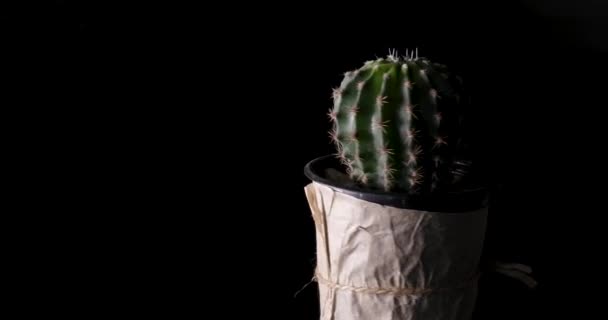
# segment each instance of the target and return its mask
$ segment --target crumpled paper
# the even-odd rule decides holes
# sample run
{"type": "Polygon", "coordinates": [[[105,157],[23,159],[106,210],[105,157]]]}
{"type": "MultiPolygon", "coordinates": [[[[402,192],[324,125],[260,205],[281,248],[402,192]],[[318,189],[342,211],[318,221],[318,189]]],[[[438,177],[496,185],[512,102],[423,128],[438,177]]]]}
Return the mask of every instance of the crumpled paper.
{"type": "Polygon", "coordinates": [[[487,208],[465,213],[444,213],[412,210],[389,207],[366,201],[338,192],[322,184],[312,182],[304,188],[315,223],[317,247],[317,265],[315,278],[319,286],[320,320],[470,320],[477,297],[477,280],[479,273],[479,262],[485,236],[487,208]]]}

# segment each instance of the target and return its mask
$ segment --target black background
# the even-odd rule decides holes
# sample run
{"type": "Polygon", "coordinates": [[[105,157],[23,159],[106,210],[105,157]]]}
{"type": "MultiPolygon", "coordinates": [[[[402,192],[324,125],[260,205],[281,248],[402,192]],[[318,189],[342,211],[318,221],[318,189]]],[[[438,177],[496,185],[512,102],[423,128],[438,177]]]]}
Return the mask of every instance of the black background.
{"type": "MultiPolygon", "coordinates": [[[[81,160],[68,163],[79,171],[79,181],[93,181],[101,191],[84,199],[90,213],[100,209],[107,214],[85,228],[104,228],[86,255],[97,256],[89,266],[99,269],[88,288],[109,290],[102,307],[89,311],[103,313],[117,305],[153,313],[205,313],[209,307],[219,307],[220,318],[231,318],[234,313],[285,319],[316,319],[318,315],[316,284],[311,284],[294,296],[312,277],[315,253],[314,227],[302,188],[309,182],[302,173],[306,162],[332,151],[327,134],[331,89],[339,84],[342,73],[390,50],[418,49],[420,54],[447,65],[464,77],[474,96],[479,143],[486,156],[488,175],[497,186],[491,209],[484,258],[529,264],[540,284],[534,291],[511,279],[491,274],[483,275],[476,319],[536,319],[563,315],[572,319],[586,319],[602,294],[599,280],[604,274],[602,225],[603,211],[605,124],[600,114],[606,107],[605,81],[608,52],[606,6],[593,1],[539,1],[472,4],[410,2],[321,5],[302,3],[271,5],[233,3],[223,8],[126,8],[93,2],[75,5],[56,1],[51,15],[40,15],[39,22],[27,27],[48,39],[52,47],[71,50],[61,61],[76,62],[78,75],[70,95],[76,111],[70,117],[71,133],[62,133],[66,154],[76,151],[81,160]],[[224,206],[223,210],[210,209],[210,204],[224,206]],[[224,308],[211,301],[229,303],[224,308]]],[[[5,27],[22,26],[9,19],[5,27]]]]}

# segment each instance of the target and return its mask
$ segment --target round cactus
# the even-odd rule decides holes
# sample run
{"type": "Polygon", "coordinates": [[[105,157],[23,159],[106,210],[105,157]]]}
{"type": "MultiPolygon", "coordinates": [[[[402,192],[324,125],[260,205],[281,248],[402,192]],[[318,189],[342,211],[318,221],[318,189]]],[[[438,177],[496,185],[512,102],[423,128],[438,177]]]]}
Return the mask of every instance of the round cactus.
{"type": "Polygon", "coordinates": [[[334,104],[329,113],[333,126],[331,137],[337,148],[337,154],[346,167],[351,179],[368,188],[400,192],[429,194],[447,190],[454,182],[456,166],[465,144],[461,127],[464,119],[464,99],[460,77],[451,74],[445,66],[414,55],[399,57],[392,54],[387,57],[367,62],[358,70],[346,72],[340,86],[333,91],[334,104]]]}

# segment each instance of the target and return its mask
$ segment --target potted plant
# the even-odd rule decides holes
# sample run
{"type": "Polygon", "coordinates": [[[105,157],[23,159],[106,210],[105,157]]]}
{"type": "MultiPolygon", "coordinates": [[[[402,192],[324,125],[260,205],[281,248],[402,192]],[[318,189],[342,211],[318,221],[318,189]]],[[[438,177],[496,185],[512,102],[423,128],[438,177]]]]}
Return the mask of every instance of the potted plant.
{"type": "Polygon", "coordinates": [[[321,319],[425,319],[470,319],[476,299],[480,257],[483,245],[488,207],[488,189],[475,171],[476,167],[466,133],[468,102],[461,80],[444,65],[419,57],[417,53],[399,57],[393,54],[366,63],[357,70],[346,72],[340,86],[333,91],[333,106],[328,114],[333,127],[330,135],[336,147],[337,153],[312,160],[305,166],[305,174],[312,181],[304,188],[316,226],[317,262],[315,278],[319,285],[321,319]]]}

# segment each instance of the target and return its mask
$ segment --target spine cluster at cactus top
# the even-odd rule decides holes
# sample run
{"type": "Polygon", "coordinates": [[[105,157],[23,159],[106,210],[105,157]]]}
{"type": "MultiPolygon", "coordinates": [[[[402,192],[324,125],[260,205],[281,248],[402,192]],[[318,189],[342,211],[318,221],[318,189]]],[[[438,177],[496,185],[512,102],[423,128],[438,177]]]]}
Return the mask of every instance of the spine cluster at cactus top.
{"type": "Polygon", "coordinates": [[[450,168],[464,145],[461,130],[463,115],[460,79],[450,74],[445,66],[419,57],[398,57],[390,54],[388,57],[366,62],[360,69],[346,73],[339,87],[333,90],[334,106],[328,113],[333,125],[331,136],[338,150],[338,155],[347,168],[348,173],[352,179],[367,187],[387,191],[404,191],[410,193],[431,193],[443,190],[451,184],[454,177],[450,168]]]}

